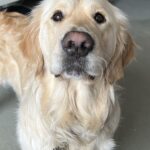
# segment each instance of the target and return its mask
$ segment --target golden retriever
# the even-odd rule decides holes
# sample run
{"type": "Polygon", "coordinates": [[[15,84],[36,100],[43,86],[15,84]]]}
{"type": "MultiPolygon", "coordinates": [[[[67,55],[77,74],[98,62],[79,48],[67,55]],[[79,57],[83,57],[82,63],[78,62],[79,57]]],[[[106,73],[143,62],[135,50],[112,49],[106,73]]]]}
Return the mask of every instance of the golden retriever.
{"type": "Polygon", "coordinates": [[[119,9],[112,5],[106,0],[44,0],[40,5],[35,8],[31,14],[27,17],[17,13],[12,13],[0,12],[0,83],[3,84],[6,82],[10,84],[16,92],[19,100],[18,119],[17,133],[20,144],[22,150],[51,150],[55,149],[72,150],[112,150],[115,145],[113,139],[113,135],[119,122],[120,112],[120,108],[114,90],[115,83],[123,76],[124,68],[134,56],[134,43],[128,31],[128,21],[124,14],[119,9]]]}

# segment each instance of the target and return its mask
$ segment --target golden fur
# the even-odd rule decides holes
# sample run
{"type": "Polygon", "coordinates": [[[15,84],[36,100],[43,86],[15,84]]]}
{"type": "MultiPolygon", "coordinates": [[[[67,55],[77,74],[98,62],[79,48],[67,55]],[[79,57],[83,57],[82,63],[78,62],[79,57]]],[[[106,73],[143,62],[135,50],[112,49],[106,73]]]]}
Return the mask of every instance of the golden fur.
{"type": "MultiPolygon", "coordinates": [[[[18,122],[17,133],[22,150],[52,150],[58,147],[71,150],[112,150],[115,145],[112,139],[113,134],[115,131],[119,122],[120,110],[118,102],[114,92],[114,85],[121,77],[122,79],[125,66],[130,62],[134,55],[133,49],[134,45],[132,38],[129,34],[127,28],[127,19],[121,11],[104,0],[96,0],[92,1],[86,0],[60,1],[52,1],[44,0],[38,7],[34,9],[31,15],[27,17],[17,13],[12,13],[0,12],[0,19],[0,83],[8,82],[16,92],[19,99],[18,122]],[[81,79],[67,78],[63,75],[57,78],[55,76],[56,61],[62,53],[60,46],[61,39],[65,33],[73,28],[76,28],[82,31],[88,31],[94,38],[96,45],[93,53],[89,57],[89,67],[95,74],[95,79],[91,80],[86,77],[81,79]],[[68,14],[63,22],[55,25],[50,18],[55,9],[58,10],[64,10],[68,14]],[[91,14],[99,10],[107,17],[107,22],[103,25],[97,25],[92,19],[91,14]],[[90,66],[92,62],[95,70],[90,66]]],[[[61,65],[59,61],[57,65],[61,65]]]]}

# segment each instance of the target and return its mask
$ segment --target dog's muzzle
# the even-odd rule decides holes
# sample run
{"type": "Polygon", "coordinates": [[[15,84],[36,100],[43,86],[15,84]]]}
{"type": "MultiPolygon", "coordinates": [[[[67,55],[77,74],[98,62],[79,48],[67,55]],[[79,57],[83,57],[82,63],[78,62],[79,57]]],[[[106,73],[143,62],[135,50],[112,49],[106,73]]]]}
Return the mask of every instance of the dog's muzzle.
{"type": "Polygon", "coordinates": [[[66,33],[61,42],[63,51],[64,51],[65,55],[64,61],[63,63],[63,67],[64,73],[71,77],[72,76],[78,77],[80,76],[84,76],[86,73],[86,57],[89,53],[93,51],[94,47],[94,43],[95,44],[93,39],[88,33],[84,32],[75,31],[71,31],[67,33],[66,33]]]}

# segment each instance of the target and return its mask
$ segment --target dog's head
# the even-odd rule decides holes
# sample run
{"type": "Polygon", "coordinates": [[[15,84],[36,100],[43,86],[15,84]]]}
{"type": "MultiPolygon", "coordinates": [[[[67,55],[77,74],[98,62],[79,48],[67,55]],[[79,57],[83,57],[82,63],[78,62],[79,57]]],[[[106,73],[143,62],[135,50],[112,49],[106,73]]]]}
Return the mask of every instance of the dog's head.
{"type": "Polygon", "coordinates": [[[81,79],[88,78],[92,79],[100,77],[105,76],[106,80],[111,83],[121,78],[123,74],[123,69],[133,57],[133,43],[132,39],[127,30],[127,20],[123,13],[117,8],[113,6],[106,0],[52,0],[54,1],[45,0],[40,6],[41,13],[39,17],[40,18],[39,35],[40,48],[41,48],[44,59],[45,66],[53,75],[57,76],[61,76],[67,79],[68,78],[75,79],[73,78],[81,79]]]}

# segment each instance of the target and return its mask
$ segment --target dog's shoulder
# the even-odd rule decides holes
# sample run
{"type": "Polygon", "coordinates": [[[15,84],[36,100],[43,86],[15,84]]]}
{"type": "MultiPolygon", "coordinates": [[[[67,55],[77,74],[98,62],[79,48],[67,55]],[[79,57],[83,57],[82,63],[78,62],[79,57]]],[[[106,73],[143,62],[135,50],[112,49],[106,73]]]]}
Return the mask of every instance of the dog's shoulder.
{"type": "Polygon", "coordinates": [[[6,49],[13,50],[11,49],[15,49],[11,47],[13,46],[16,46],[17,48],[18,43],[21,39],[23,32],[25,28],[28,24],[29,21],[28,17],[19,13],[13,12],[9,13],[4,11],[2,12],[0,12],[0,36],[1,34],[0,39],[0,49],[1,51],[4,50],[6,51],[6,49]]]}
{"type": "MultiPolygon", "coordinates": [[[[22,31],[25,26],[27,26],[28,22],[28,17],[19,13],[13,12],[9,13],[5,12],[0,12],[0,30],[1,36],[6,35],[8,34],[6,33],[16,33],[22,31]]],[[[15,36],[14,34],[13,36],[15,36]]]]}
{"type": "Polygon", "coordinates": [[[10,12],[12,13],[8,12],[7,12],[3,11],[5,12],[0,12],[0,24],[5,24],[9,25],[10,23],[10,25],[17,24],[21,24],[22,23],[26,20],[27,16],[24,15],[16,12],[10,12]],[[23,22],[21,22],[22,20],[23,22]]]}

